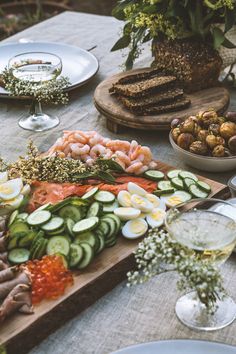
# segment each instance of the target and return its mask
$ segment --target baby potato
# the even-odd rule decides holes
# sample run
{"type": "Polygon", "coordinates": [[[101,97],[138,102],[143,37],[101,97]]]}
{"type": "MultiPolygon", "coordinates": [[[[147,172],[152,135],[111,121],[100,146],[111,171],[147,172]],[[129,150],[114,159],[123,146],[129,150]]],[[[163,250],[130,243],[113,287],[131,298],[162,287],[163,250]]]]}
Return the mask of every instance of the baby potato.
{"type": "Polygon", "coordinates": [[[194,138],[192,134],[188,133],[182,133],[178,136],[177,141],[177,145],[186,150],[188,150],[189,146],[194,142],[194,138]]]}
{"type": "Polygon", "coordinates": [[[224,123],[220,126],[220,134],[224,139],[228,139],[234,136],[235,134],[236,136],[236,123],[229,121],[228,121],[224,123]]]}

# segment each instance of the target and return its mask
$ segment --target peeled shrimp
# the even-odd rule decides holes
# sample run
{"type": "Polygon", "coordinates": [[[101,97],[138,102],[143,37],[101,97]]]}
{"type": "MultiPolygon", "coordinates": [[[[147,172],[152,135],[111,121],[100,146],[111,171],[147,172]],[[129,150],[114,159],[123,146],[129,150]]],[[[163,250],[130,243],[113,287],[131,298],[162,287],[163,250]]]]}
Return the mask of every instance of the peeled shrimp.
{"type": "Polygon", "coordinates": [[[121,160],[125,165],[129,166],[131,162],[129,157],[124,152],[120,151],[116,151],[115,155],[116,155],[120,162],[121,160]]]}
{"type": "Polygon", "coordinates": [[[128,173],[136,173],[142,166],[143,168],[143,166],[142,162],[135,162],[135,163],[126,168],[125,171],[128,173]]]}
{"type": "Polygon", "coordinates": [[[90,146],[86,144],[85,145],[81,144],[82,145],[78,144],[71,144],[70,147],[72,152],[78,155],[78,156],[81,155],[88,154],[90,150],[90,146]]]}
{"type": "Polygon", "coordinates": [[[110,148],[111,150],[115,151],[119,150],[120,151],[128,152],[130,148],[130,143],[128,141],[116,140],[113,140],[109,141],[106,145],[106,147],[110,148]]]}
{"type": "Polygon", "coordinates": [[[100,156],[104,156],[106,153],[107,152],[105,147],[103,145],[99,144],[98,144],[94,146],[93,146],[90,151],[90,154],[91,158],[95,159],[100,156]]]}

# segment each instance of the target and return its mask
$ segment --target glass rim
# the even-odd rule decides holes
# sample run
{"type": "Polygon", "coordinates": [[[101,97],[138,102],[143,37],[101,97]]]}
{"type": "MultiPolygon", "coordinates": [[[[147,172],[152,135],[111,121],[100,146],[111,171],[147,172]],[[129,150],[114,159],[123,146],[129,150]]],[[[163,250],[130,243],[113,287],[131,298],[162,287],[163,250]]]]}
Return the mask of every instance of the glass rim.
{"type": "Polygon", "coordinates": [[[61,64],[62,66],[62,61],[60,57],[56,54],[48,52],[38,51],[33,51],[31,52],[26,52],[18,54],[15,55],[11,57],[8,61],[8,68],[10,68],[10,64],[11,60],[13,60],[15,58],[19,58],[21,56],[26,55],[30,54],[28,55],[37,54],[44,54],[49,55],[58,59],[59,61],[59,63],[57,64],[53,64],[56,65],[61,64]]]}
{"type": "MultiPolygon", "coordinates": [[[[190,200],[176,205],[172,207],[168,210],[167,210],[165,218],[164,223],[167,229],[168,229],[169,225],[170,225],[167,221],[168,216],[170,213],[172,211],[179,208],[180,207],[182,207],[191,203],[208,202],[213,202],[222,203],[231,206],[236,212],[236,205],[234,205],[226,200],[222,200],[217,198],[195,198],[190,200]]],[[[236,220],[232,219],[235,223],[236,225],[236,220]]],[[[188,210],[192,210],[192,207],[191,209],[188,210]]]]}

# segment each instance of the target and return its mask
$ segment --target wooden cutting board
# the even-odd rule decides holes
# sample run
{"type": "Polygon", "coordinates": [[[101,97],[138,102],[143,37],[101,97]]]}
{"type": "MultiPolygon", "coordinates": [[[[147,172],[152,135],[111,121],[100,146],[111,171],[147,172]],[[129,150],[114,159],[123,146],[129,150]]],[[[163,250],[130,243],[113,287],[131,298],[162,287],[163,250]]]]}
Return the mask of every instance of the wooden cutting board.
{"type": "Polygon", "coordinates": [[[110,95],[109,90],[115,82],[116,82],[121,78],[130,74],[142,73],[140,72],[151,70],[150,68],[143,68],[120,73],[112,76],[106,79],[97,86],[94,95],[94,100],[95,106],[100,113],[106,117],[108,129],[115,133],[118,133],[122,131],[122,126],[145,130],[170,130],[170,122],[175,118],[186,118],[197,113],[201,110],[206,110],[213,107],[219,114],[224,113],[229,106],[230,98],[228,90],[222,86],[202,90],[189,95],[187,96],[191,99],[191,104],[189,108],[180,111],[162,114],[158,115],[140,116],[135,115],[124,107],[113,95],[110,95]]]}
{"type": "MultiPolygon", "coordinates": [[[[82,272],[74,272],[74,285],[66,290],[65,295],[56,300],[45,301],[35,307],[35,312],[32,316],[18,313],[7,319],[0,327],[0,344],[6,346],[7,354],[22,354],[27,352],[68,320],[85,309],[113,288],[126,277],[127,271],[134,268],[134,260],[133,253],[141,239],[131,241],[120,237],[117,243],[114,247],[105,249],[100,255],[95,258],[91,265],[82,272]]],[[[212,180],[199,176],[199,179],[206,182],[211,185],[212,190],[211,197],[215,196],[222,199],[227,199],[229,196],[229,190],[227,186],[212,180]]],[[[165,173],[174,167],[172,167],[162,162],[158,162],[157,168],[165,173]]]]}

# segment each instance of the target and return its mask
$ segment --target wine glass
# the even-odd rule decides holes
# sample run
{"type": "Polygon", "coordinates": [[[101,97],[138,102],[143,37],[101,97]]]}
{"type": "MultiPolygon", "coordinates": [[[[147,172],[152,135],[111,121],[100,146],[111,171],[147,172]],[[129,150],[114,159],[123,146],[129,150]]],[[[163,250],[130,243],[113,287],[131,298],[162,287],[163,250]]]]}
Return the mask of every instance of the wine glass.
{"type": "MultiPolygon", "coordinates": [[[[216,199],[193,199],[193,200],[183,203],[171,208],[167,213],[165,223],[170,236],[183,246],[198,259],[208,262],[212,262],[214,265],[218,266],[225,262],[233,250],[236,244],[236,207],[228,202],[216,199]]],[[[236,316],[236,305],[232,298],[226,295],[220,299],[216,300],[216,312],[210,313],[205,304],[201,302],[195,291],[192,291],[178,299],[175,308],[177,316],[181,322],[191,328],[208,331],[220,329],[232,323],[236,316]]]]}
{"type": "MultiPolygon", "coordinates": [[[[57,55],[49,53],[43,52],[29,52],[27,53],[19,54],[10,59],[8,63],[8,68],[11,72],[13,76],[19,80],[27,82],[34,83],[36,88],[37,88],[51,80],[55,79],[61,73],[62,69],[62,64],[61,60],[57,55]]],[[[58,117],[49,115],[42,112],[41,102],[34,99],[30,111],[30,115],[19,120],[19,125],[23,128],[27,130],[38,131],[43,131],[48,130],[58,125],[59,121],[58,117]]]]}

